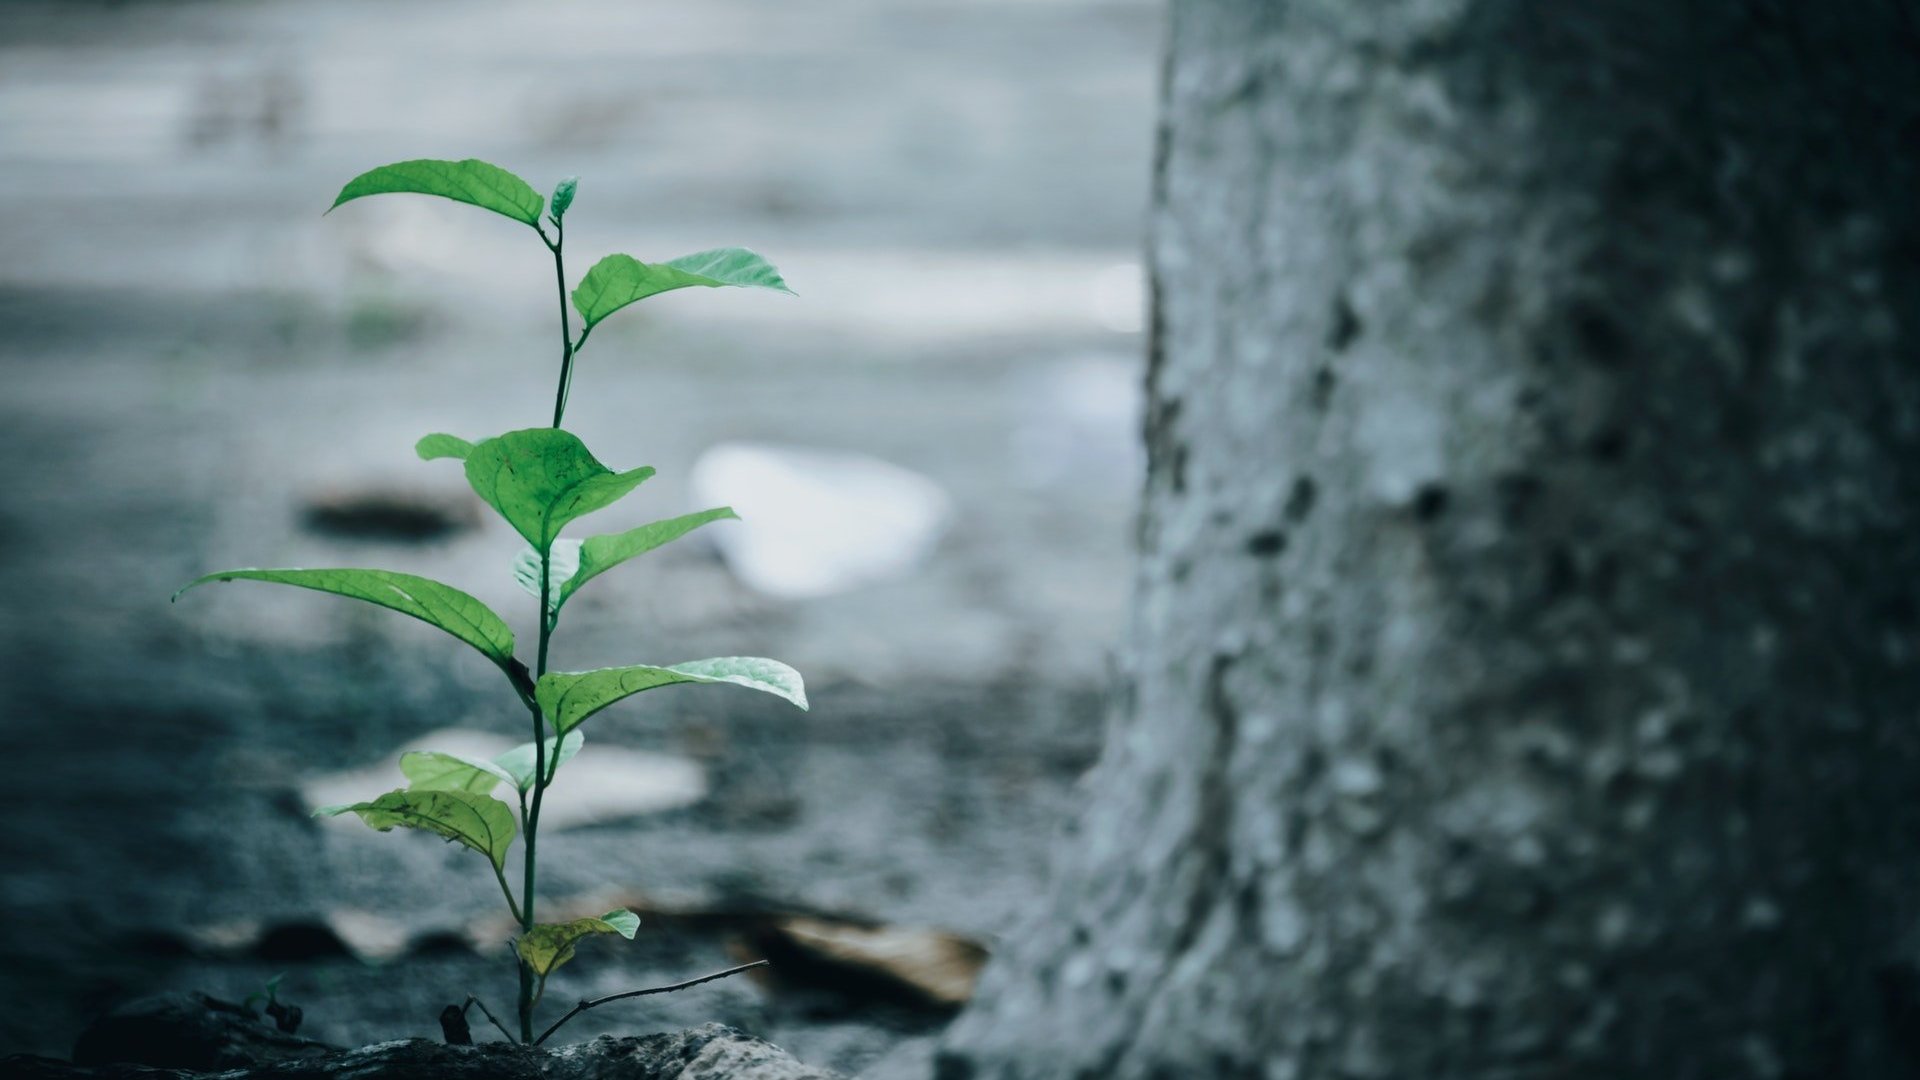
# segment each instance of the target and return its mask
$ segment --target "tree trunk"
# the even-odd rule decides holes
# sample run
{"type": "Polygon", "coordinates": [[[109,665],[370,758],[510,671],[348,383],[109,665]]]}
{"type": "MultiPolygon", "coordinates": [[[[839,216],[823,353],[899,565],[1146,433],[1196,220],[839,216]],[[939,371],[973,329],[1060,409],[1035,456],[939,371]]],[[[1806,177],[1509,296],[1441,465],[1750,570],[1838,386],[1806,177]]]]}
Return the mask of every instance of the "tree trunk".
{"type": "Polygon", "coordinates": [[[1920,1030],[1920,588],[1920,17],[1913,3],[1651,0],[1569,5],[1510,0],[1174,0],[1153,218],[1147,481],[1135,602],[1107,750],[1034,922],[993,965],[942,1054],[942,1078],[1873,1078],[1914,1075],[1920,1030]]]}

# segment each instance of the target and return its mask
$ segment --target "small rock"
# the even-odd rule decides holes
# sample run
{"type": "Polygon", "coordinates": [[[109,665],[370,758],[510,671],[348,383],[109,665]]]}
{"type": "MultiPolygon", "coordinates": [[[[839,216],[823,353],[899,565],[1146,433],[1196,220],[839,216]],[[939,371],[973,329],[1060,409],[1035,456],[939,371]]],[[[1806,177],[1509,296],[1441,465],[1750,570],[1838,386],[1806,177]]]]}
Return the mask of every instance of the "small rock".
{"type": "Polygon", "coordinates": [[[669,754],[590,744],[562,767],[559,780],[545,795],[540,823],[543,829],[563,830],[680,809],[699,803],[708,795],[708,782],[704,767],[689,759],[669,754]]]}
{"type": "MultiPolygon", "coordinates": [[[[705,769],[691,758],[590,743],[562,767],[558,781],[544,798],[541,820],[543,829],[558,831],[679,809],[701,802],[709,792],[705,769]]],[[[300,785],[302,801],[311,807],[359,802],[407,785],[396,761],[406,750],[437,750],[488,759],[518,744],[516,740],[487,732],[456,728],[439,730],[412,740],[369,766],[311,777],[300,785]]],[[[346,815],[321,821],[349,831],[369,832],[357,817],[346,815]]],[[[494,793],[497,798],[511,793],[503,788],[494,793]]]]}
{"type": "Polygon", "coordinates": [[[458,1004],[449,1004],[442,1011],[439,1018],[443,1034],[443,1041],[449,1045],[466,1046],[473,1044],[471,1028],[464,1009],[458,1004]]]}
{"type": "Polygon", "coordinates": [[[353,955],[364,961],[381,962],[397,958],[408,950],[411,940],[408,929],[392,919],[365,911],[339,909],[327,912],[322,918],[325,924],[348,948],[353,955]]]}
{"type": "MultiPolygon", "coordinates": [[[[75,1065],[133,1064],[163,1068],[224,1070],[337,1053],[337,1047],[276,1030],[243,1006],[196,993],[162,995],[129,1002],[87,1027],[76,1041],[73,1057],[75,1065]]],[[[3,1075],[19,1075],[0,1068],[3,1075]]]]}
{"type": "Polygon", "coordinates": [[[264,935],[266,928],[265,921],[255,918],[240,918],[189,928],[183,932],[191,956],[237,957],[249,954],[264,935]]]}
{"type": "Polygon", "coordinates": [[[951,499],[935,482],[917,473],[867,455],[727,442],[711,448],[697,460],[688,477],[692,488],[701,503],[733,506],[743,520],[702,533],[714,542],[731,570],[748,586],[775,597],[794,599],[824,596],[897,576],[920,564],[932,551],[953,515],[951,499]]]}
{"type": "Polygon", "coordinates": [[[413,543],[437,540],[475,527],[481,520],[475,501],[465,496],[403,489],[329,490],[308,498],[304,516],[306,526],[316,532],[354,540],[413,543]]]}

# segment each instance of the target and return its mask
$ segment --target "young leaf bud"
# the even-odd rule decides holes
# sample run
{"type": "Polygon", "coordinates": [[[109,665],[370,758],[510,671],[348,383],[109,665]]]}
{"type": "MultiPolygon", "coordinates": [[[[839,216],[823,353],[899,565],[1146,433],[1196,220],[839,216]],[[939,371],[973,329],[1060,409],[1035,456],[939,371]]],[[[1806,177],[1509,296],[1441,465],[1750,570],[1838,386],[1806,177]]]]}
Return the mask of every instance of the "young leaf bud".
{"type": "Polygon", "coordinates": [[[573,200],[578,181],[578,177],[568,177],[559,182],[554,191],[550,201],[550,213],[557,223],[564,215],[573,200]]]}

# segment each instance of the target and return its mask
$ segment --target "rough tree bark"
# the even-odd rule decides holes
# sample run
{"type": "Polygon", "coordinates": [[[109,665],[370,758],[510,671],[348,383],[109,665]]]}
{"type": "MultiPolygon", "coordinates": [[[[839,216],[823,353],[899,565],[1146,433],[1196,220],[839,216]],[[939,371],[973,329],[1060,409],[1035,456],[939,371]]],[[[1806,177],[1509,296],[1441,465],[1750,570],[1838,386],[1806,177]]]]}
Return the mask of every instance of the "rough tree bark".
{"type": "Polygon", "coordinates": [[[1109,743],[1038,919],[995,963],[941,1056],[942,1077],[1582,1078],[1893,1077],[1919,1069],[1920,783],[1920,12],[1910,0],[1822,5],[1771,0],[1640,0],[1572,5],[1509,0],[1174,0],[1150,258],[1155,294],[1140,573],[1109,743]]]}

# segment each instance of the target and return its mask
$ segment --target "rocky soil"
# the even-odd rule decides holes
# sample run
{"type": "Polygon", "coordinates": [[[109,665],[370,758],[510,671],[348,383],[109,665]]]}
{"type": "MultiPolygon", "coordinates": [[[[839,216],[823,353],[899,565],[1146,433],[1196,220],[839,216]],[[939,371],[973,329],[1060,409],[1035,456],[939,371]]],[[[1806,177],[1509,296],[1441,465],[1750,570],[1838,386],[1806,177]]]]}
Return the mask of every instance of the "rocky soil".
{"type": "Polygon", "coordinates": [[[778,1047],[719,1024],[640,1037],[602,1037],[576,1044],[529,1048],[502,1042],[452,1045],[425,1039],[395,1040],[349,1050],[280,1033],[246,1016],[240,1006],[199,995],[176,994],[135,1002],[84,1031],[72,1061],[20,1054],[0,1059],[0,1071],[14,1080],[281,1080],[725,1080],[837,1080],[837,1073],[804,1065],[778,1047]]]}

